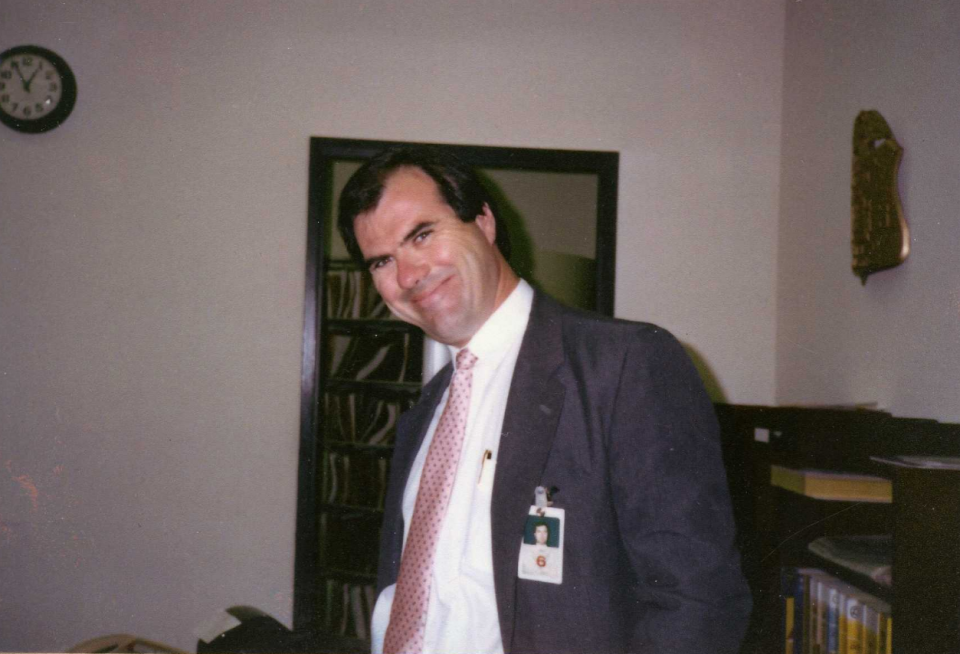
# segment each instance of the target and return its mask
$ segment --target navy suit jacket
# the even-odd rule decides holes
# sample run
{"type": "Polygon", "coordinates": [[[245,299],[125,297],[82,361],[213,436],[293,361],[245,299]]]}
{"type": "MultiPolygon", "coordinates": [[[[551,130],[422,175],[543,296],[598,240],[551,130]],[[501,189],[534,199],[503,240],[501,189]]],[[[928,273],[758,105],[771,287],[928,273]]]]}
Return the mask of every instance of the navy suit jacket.
{"type": "MultiPolygon", "coordinates": [[[[494,481],[491,516],[494,580],[503,646],[506,654],[537,652],[545,654],[627,652],[695,654],[736,652],[746,627],[751,601],[740,567],[715,413],[694,367],[676,339],[655,325],[617,320],[566,308],[538,291],[521,347],[507,403],[494,481]],[[537,485],[553,489],[553,506],[565,509],[563,581],[560,585],[517,579],[517,564],[524,525],[537,485]]],[[[386,502],[379,564],[378,591],[397,581],[403,537],[402,497],[411,466],[451,374],[449,365],[426,386],[419,403],[400,418],[386,502]]]]}

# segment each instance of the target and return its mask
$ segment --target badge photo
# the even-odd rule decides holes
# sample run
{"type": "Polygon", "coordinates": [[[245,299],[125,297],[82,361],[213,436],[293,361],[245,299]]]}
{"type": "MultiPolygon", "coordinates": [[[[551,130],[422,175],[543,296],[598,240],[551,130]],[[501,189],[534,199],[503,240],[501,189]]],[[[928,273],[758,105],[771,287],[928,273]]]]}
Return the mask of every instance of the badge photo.
{"type": "Polygon", "coordinates": [[[557,584],[562,584],[563,566],[564,510],[555,508],[531,506],[524,528],[524,534],[520,547],[518,566],[518,577],[522,579],[557,584]]]}

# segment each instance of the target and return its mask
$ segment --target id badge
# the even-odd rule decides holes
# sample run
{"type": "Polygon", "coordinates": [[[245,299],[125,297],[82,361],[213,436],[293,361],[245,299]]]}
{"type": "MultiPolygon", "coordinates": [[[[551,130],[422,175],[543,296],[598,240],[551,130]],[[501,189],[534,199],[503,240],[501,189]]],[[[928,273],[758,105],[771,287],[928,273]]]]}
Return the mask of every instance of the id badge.
{"type": "Polygon", "coordinates": [[[535,506],[530,507],[524,528],[524,534],[520,547],[518,566],[518,578],[527,580],[557,584],[562,584],[564,535],[564,510],[558,508],[535,506]]]}

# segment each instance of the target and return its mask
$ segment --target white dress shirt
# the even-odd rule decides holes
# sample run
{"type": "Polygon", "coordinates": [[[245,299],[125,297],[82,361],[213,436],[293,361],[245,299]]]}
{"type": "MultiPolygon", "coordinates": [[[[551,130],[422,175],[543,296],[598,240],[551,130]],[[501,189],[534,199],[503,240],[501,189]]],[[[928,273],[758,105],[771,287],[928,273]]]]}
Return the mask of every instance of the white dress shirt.
{"type": "MultiPolygon", "coordinates": [[[[509,391],[522,339],[528,323],[533,299],[533,289],[521,279],[517,287],[483,325],[466,346],[478,359],[473,369],[470,405],[463,448],[447,511],[439,537],[429,598],[423,652],[442,654],[503,654],[494,587],[490,515],[492,479],[509,391]],[[488,483],[479,484],[483,465],[488,468],[483,475],[488,483]],[[491,452],[491,459],[482,464],[486,451],[491,452]]],[[[403,496],[404,544],[408,534],[425,459],[448,395],[445,390],[412,467],[403,496]]],[[[380,594],[373,613],[371,630],[373,654],[381,654],[396,586],[391,584],[380,594]]],[[[460,349],[450,347],[453,361],[460,349]]]]}

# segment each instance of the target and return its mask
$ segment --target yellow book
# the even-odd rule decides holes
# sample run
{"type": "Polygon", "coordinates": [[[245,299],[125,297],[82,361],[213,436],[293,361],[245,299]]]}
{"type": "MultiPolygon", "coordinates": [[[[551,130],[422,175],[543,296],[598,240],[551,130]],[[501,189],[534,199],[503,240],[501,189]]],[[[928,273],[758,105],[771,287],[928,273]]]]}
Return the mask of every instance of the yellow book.
{"type": "Polygon", "coordinates": [[[785,654],[794,654],[794,618],[795,598],[787,596],[784,603],[785,619],[785,654]]]}
{"type": "Polygon", "coordinates": [[[791,620],[787,617],[788,632],[792,624],[795,637],[801,638],[801,650],[807,654],[892,654],[892,615],[890,605],[878,598],[815,568],[801,568],[796,571],[803,581],[802,624],[796,624],[797,619],[791,620]]]}
{"type": "Polygon", "coordinates": [[[808,469],[795,469],[777,465],[771,465],[771,484],[799,494],[818,499],[829,500],[854,501],[886,503],[892,502],[892,485],[889,479],[867,475],[808,469]]]}
{"type": "Polygon", "coordinates": [[[892,654],[892,615],[890,605],[870,595],[865,595],[863,599],[864,608],[863,613],[864,635],[864,654],[892,654]]]}
{"type": "Polygon", "coordinates": [[[862,622],[863,602],[861,596],[854,591],[847,594],[845,598],[845,605],[841,620],[841,654],[864,654],[863,620],[862,622]]]}
{"type": "Polygon", "coordinates": [[[827,653],[835,651],[839,654],[864,654],[862,609],[866,602],[879,600],[849,584],[829,576],[825,575],[831,586],[835,590],[838,597],[838,605],[836,611],[836,637],[828,640],[836,643],[832,646],[828,646],[827,653]]]}

